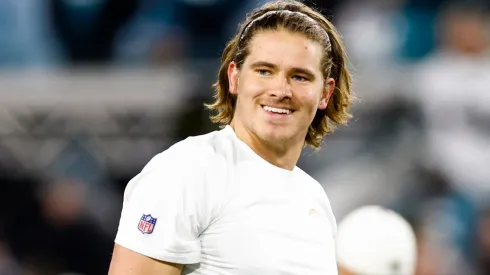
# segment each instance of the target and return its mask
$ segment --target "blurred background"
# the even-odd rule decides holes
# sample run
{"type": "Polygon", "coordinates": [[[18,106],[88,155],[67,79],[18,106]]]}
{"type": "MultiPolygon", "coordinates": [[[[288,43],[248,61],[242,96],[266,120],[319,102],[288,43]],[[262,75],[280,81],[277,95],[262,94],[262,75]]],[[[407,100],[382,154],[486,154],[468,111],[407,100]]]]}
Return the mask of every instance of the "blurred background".
{"type": "MultiPolygon", "coordinates": [[[[212,100],[211,85],[217,73],[221,51],[249,10],[267,1],[255,0],[0,0],[0,274],[84,274],[88,275],[107,274],[125,186],[153,156],[186,137],[217,129],[209,120],[202,104],[212,100]]],[[[354,90],[357,97],[353,110],[355,118],[345,127],[326,139],[322,151],[305,150],[298,165],[322,183],[328,194],[338,220],[358,206],[374,203],[389,207],[401,213],[415,228],[420,243],[417,275],[448,274],[490,274],[490,1],[476,0],[320,0],[307,2],[321,9],[342,32],[350,55],[355,82],[354,90]]]]}

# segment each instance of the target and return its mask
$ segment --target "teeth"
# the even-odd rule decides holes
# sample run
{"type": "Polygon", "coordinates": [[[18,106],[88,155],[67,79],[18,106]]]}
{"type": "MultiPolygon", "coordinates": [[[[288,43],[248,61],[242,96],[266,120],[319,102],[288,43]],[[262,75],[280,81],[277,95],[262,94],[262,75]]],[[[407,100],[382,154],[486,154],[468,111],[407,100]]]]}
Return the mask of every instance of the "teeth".
{"type": "Polygon", "coordinates": [[[285,114],[290,114],[291,112],[290,110],[286,109],[277,108],[268,106],[263,106],[264,110],[276,113],[285,114]]]}

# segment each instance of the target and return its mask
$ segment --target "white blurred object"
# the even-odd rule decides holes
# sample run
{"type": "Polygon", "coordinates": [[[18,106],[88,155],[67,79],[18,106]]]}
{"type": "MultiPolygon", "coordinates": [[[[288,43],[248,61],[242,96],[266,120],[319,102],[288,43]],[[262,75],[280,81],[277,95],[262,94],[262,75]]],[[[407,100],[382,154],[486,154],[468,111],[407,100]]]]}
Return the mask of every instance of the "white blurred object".
{"type": "Polygon", "coordinates": [[[456,190],[468,195],[474,200],[484,202],[490,197],[490,170],[487,166],[490,162],[490,95],[489,91],[490,81],[490,52],[485,52],[479,55],[472,56],[450,51],[441,51],[416,68],[417,72],[413,80],[416,85],[410,87],[422,109],[427,129],[426,137],[426,159],[428,167],[442,172],[456,190]]]}
{"type": "Polygon", "coordinates": [[[337,260],[340,265],[345,268],[356,274],[379,275],[413,275],[415,270],[417,251],[416,238],[412,228],[401,216],[393,211],[377,206],[365,206],[355,210],[346,216],[340,223],[338,227],[337,240],[337,260]]]}

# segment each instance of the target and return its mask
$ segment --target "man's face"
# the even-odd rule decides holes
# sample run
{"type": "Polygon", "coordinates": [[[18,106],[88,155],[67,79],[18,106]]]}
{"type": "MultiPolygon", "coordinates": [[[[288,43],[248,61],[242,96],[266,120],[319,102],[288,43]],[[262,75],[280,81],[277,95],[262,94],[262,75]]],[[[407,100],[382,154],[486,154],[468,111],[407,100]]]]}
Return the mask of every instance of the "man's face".
{"type": "Polygon", "coordinates": [[[257,33],[249,44],[249,54],[239,70],[235,63],[231,63],[228,70],[228,74],[230,81],[230,92],[237,95],[237,101],[234,119],[236,123],[241,124],[249,133],[271,145],[285,144],[289,141],[298,142],[304,142],[308,129],[318,109],[323,109],[327,107],[328,99],[333,91],[335,84],[333,79],[324,80],[321,69],[322,47],[316,42],[309,39],[301,34],[289,32],[285,30],[265,31],[257,33]]]}

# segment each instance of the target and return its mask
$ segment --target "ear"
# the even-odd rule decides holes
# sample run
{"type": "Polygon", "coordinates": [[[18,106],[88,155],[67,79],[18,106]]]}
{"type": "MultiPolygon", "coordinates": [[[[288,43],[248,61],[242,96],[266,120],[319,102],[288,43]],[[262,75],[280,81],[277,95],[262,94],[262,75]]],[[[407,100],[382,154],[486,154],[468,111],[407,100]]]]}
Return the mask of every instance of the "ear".
{"type": "Polygon", "coordinates": [[[318,109],[323,110],[324,110],[327,108],[329,100],[333,93],[335,89],[335,80],[332,78],[328,78],[325,82],[324,88],[319,104],[318,109]]]}
{"type": "Polygon", "coordinates": [[[233,61],[228,65],[227,76],[228,74],[229,87],[229,91],[230,93],[235,95],[237,94],[238,78],[239,69],[234,61],[233,61]]]}

